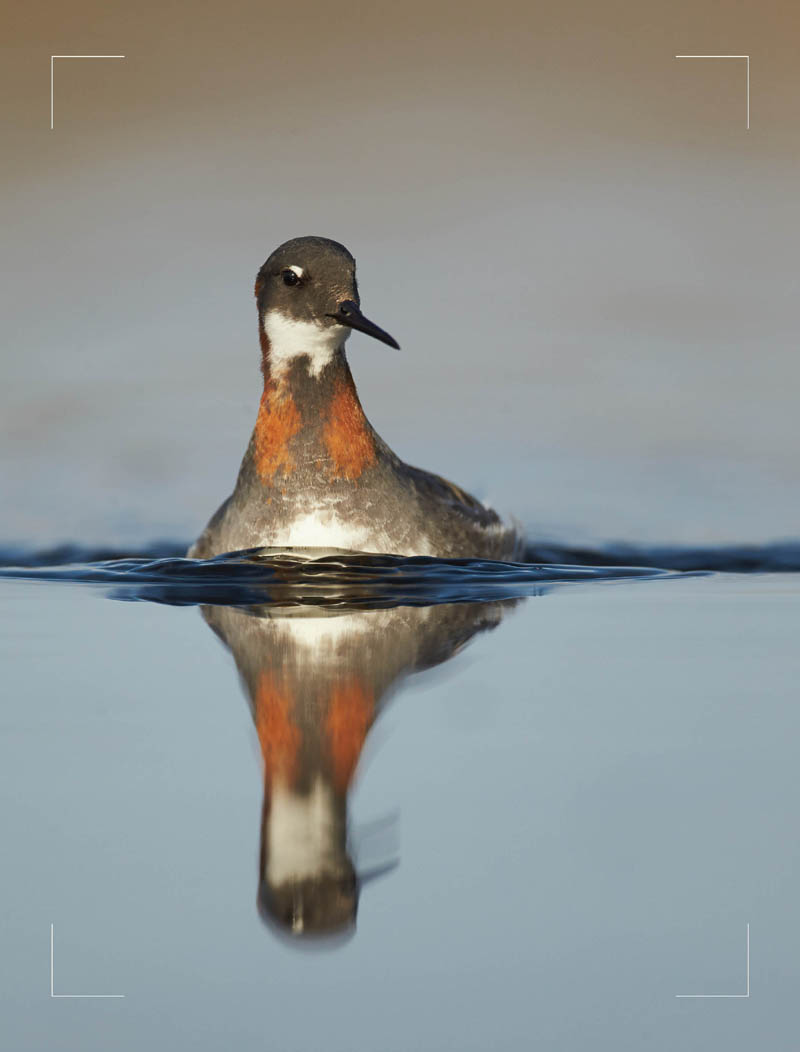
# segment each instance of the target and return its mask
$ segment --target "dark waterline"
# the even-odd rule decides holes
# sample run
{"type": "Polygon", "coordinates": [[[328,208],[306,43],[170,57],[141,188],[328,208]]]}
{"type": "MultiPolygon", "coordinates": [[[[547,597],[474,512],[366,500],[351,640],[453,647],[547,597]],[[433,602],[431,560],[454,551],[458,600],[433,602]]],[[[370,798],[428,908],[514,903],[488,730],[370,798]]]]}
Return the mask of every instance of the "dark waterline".
{"type": "MultiPolygon", "coordinates": [[[[621,542],[611,542],[594,547],[546,542],[529,543],[522,564],[551,564],[571,566],[645,568],[686,571],[701,570],[734,573],[767,572],[800,572],[800,540],[788,539],[760,545],[746,544],[710,546],[680,546],[665,544],[644,546],[621,542]]],[[[93,564],[124,560],[141,560],[146,561],[183,559],[190,542],[165,539],[135,548],[125,548],[113,545],[89,547],[69,542],[41,549],[33,549],[21,544],[10,544],[0,547],[0,568],[38,568],[93,564]]],[[[447,563],[464,563],[470,560],[442,560],[447,563]]]]}
{"type": "Polygon", "coordinates": [[[30,556],[26,564],[0,568],[0,577],[55,582],[101,585],[112,598],[182,605],[268,606],[277,607],[310,605],[352,609],[502,600],[540,594],[554,586],[575,582],[608,581],[675,576],[674,572],[656,568],[501,562],[471,559],[443,559],[343,553],[307,552],[303,557],[264,549],[252,549],[203,561],[172,556],[152,557],[152,553],[122,558],[86,558],[100,553],[53,552],[30,556]],[[52,560],[55,553],[64,561],[52,560]]]}
{"type": "Polygon", "coordinates": [[[102,585],[113,598],[159,602],[174,605],[216,604],[242,606],[255,604],[366,607],[487,601],[539,594],[553,586],[567,583],[667,577],[690,572],[760,573],[800,571],[800,542],[789,541],[760,546],[739,545],[712,548],[636,547],[621,544],[590,548],[540,544],[528,546],[525,562],[511,563],[473,559],[444,559],[325,552],[294,555],[256,548],[207,560],[185,559],[186,543],[164,541],[133,551],[114,548],[90,548],[67,544],[39,551],[12,546],[0,549],[0,577],[102,585]]]}

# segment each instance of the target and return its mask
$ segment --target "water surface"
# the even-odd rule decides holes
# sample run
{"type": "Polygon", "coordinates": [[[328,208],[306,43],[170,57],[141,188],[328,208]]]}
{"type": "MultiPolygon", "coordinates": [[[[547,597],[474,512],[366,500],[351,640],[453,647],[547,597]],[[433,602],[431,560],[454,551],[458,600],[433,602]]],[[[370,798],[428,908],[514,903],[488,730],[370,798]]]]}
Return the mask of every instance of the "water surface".
{"type": "Polygon", "coordinates": [[[127,559],[7,568],[0,584],[0,645],[5,686],[0,744],[5,912],[2,982],[4,1044],[15,1049],[136,1050],[146,1047],[324,1049],[751,1048],[769,1034],[777,1048],[791,1045],[798,966],[796,784],[799,578],[792,574],[677,573],[661,569],[473,564],[381,559],[369,564],[332,556],[321,566],[265,559],[192,566],[161,549],[127,559]],[[742,993],[745,989],[745,926],[751,926],[751,998],[681,1000],[677,993],[742,993]],[[55,993],[125,993],[119,1000],[49,998],[50,925],[55,924],[55,993]]]}

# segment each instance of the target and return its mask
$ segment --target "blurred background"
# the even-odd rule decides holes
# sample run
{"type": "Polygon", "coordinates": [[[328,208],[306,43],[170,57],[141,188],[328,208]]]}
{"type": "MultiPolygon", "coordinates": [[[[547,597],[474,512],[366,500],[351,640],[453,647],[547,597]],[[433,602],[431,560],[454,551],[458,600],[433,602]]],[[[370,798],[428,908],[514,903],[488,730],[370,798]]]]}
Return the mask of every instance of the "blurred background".
{"type": "Polygon", "coordinates": [[[0,168],[3,277],[0,404],[1,537],[4,541],[133,544],[163,536],[191,539],[232,486],[261,395],[253,277],[270,250],[288,237],[313,233],[341,239],[357,256],[364,310],[403,344],[399,354],[355,335],[348,354],[368,417],[401,457],[449,476],[523,522],[534,537],[704,543],[767,540],[798,534],[799,514],[797,286],[800,14],[791,3],[660,2],[338,3],[85,2],[49,3],[9,4],[0,68],[3,156],[0,168]],[[745,130],[745,61],[677,61],[678,53],[751,54],[751,129],[745,130]],[[53,54],[125,54],[125,60],[55,61],[54,130],[50,131],[49,66],[53,54]]]}

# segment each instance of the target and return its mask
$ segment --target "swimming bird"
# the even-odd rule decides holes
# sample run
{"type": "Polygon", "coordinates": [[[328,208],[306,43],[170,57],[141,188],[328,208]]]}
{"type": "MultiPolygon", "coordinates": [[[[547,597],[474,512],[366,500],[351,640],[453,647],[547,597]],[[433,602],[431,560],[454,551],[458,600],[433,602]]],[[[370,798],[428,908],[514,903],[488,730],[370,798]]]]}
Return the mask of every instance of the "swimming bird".
{"type": "Polygon", "coordinates": [[[410,556],[508,559],[520,554],[521,538],[496,513],[453,483],[403,462],[376,433],[364,414],[345,353],[345,342],[354,329],[399,350],[398,342],[361,312],[354,257],[342,244],[323,237],[310,236],[291,239],[278,247],[259,270],[255,285],[263,375],[263,392],[255,426],[232,495],[221,505],[187,555],[203,559],[231,551],[260,547],[283,549],[330,549],[410,556]]]}

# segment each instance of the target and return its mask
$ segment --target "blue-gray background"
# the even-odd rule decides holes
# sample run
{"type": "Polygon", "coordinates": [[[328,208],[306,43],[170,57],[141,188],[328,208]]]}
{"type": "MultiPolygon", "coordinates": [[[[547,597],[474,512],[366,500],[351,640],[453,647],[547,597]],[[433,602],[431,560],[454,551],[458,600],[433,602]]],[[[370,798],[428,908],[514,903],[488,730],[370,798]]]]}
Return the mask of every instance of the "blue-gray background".
{"type": "Polygon", "coordinates": [[[399,355],[356,335],[349,351],[366,411],[380,432],[406,459],[450,475],[543,535],[679,542],[756,541],[796,534],[800,508],[797,323],[798,13],[794,3],[639,2],[322,4],[259,3],[17,4],[15,27],[2,41],[2,382],[0,389],[2,537],[139,541],[160,534],[192,537],[232,484],[260,396],[253,278],[274,245],[295,234],[321,233],[344,241],[358,257],[364,308],[401,340],[399,355]],[[744,61],[677,61],[678,53],[752,54],[751,130],[746,132],[744,61]],[[55,61],[55,130],[49,128],[49,54],[126,54],[124,61],[55,61]]]}

